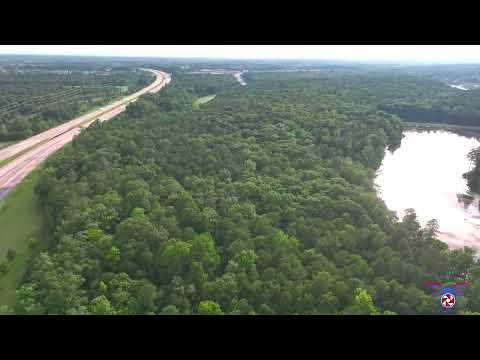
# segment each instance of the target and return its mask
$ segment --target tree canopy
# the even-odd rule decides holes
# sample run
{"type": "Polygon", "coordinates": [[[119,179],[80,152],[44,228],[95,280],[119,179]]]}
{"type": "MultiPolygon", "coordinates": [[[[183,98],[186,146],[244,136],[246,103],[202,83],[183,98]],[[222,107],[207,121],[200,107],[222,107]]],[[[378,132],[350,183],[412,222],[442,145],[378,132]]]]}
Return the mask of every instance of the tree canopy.
{"type": "MultiPolygon", "coordinates": [[[[436,238],[435,232],[420,228],[413,209],[400,222],[376,195],[373,180],[386,148],[400,142],[404,125],[401,119],[378,108],[353,91],[357,84],[352,77],[332,76],[326,79],[298,74],[252,75],[244,88],[231,77],[222,78],[221,87],[214,87],[207,77],[178,73],[168,87],[129,106],[128,111],[111,122],[91,126],[47,163],[36,188],[47,218],[53,246],[35,260],[31,271],[17,293],[16,313],[63,314],[85,313],[94,314],[433,314],[439,310],[423,282],[434,279],[451,281],[469,276],[474,260],[470,250],[451,251],[436,238]],[[217,91],[215,100],[195,109],[191,106],[195,97],[217,91]]],[[[467,295],[469,302],[464,311],[477,311],[478,293],[474,285],[467,295]]]]}

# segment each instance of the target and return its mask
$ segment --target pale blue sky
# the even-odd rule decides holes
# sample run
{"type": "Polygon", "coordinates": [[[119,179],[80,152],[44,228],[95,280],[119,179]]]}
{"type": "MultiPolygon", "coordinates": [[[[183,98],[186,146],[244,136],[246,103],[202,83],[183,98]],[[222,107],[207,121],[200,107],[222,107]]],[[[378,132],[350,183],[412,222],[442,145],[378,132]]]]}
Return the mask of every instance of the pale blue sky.
{"type": "Polygon", "coordinates": [[[0,45],[0,54],[34,54],[127,56],[172,57],[202,57],[236,59],[315,59],[348,60],[406,61],[437,62],[480,62],[480,46],[476,45],[0,45]]]}

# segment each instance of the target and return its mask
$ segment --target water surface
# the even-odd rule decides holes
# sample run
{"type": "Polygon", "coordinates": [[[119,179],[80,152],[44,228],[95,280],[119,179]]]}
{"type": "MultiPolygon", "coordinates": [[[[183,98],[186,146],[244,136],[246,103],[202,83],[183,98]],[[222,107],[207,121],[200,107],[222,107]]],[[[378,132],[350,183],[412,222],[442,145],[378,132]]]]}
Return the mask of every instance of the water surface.
{"type": "Polygon", "coordinates": [[[480,146],[480,142],[476,139],[458,135],[450,132],[442,131],[419,132],[407,131],[398,149],[393,152],[387,151],[375,182],[378,187],[379,196],[384,200],[388,208],[396,212],[399,217],[403,217],[405,209],[412,208],[416,211],[419,221],[423,225],[431,219],[436,219],[440,227],[440,239],[448,244],[452,248],[470,246],[480,252],[480,225],[479,196],[472,193],[474,199],[466,203],[459,199],[459,195],[468,193],[468,188],[462,174],[470,170],[471,164],[467,157],[469,151],[480,146]]]}

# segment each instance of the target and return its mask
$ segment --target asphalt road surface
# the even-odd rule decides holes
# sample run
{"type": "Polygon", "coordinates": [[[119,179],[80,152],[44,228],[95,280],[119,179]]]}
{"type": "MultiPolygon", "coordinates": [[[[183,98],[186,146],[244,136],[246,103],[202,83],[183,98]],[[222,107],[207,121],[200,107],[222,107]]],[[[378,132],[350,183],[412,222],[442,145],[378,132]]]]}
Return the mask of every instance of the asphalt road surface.
{"type": "Polygon", "coordinates": [[[128,103],[136,101],[138,97],[146,93],[155,93],[159,91],[171,81],[171,75],[157,70],[147,69],[142,69],[154,73],[157,77],[153,83],[141,90],[120,100],[92,112],[86,114],[15,144],[0,150],[0,161],[4,160],[16,155],[18,157],[0,168],[0,199],[6,196],[11,190],[15,186],[43,161],[49,156],[69,142],[80,133],[82,127],[87,127],[97,119],[102,122],[108,120],[121,113],[125,110],[128,103]]]}

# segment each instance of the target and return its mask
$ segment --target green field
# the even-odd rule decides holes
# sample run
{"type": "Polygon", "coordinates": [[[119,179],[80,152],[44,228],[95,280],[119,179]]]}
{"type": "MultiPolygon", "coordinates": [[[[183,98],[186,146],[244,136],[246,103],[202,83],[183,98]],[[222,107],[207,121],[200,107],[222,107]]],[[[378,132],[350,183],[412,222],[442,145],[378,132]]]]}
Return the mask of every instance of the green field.
{"type": "Polygon", "coordinates": [[[34,186],[39,174],[39,168],[26,177],[8,196],[0,201],[0,261],[5,261],[7,250],[12,249],[16,251],[16,258],[12,262],[8,264],[8,272],[0,276],[0,305],[13,305],[15,298],[15,289],[22,279],[28,266],[30,260],[35,252],[46,248],[46,241],[43,240],[43,221],[42,214],[36,197],[34,193],[34,186]],[[28,244],[29,238],[34,238],[39,241],[34,249],[29,248],[28,244]]]}
{"type": "Polygon", "coordinates": [[[199,108],[200,106],[201,105],[206,103],[212,100],[217,96],[215,95],[208,95],[210,96],[206,96],[196,99],[193,103],[193,107],[195,108],[199,108]]]}

